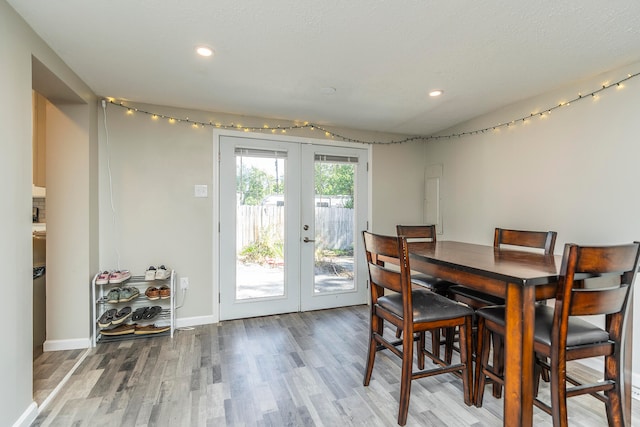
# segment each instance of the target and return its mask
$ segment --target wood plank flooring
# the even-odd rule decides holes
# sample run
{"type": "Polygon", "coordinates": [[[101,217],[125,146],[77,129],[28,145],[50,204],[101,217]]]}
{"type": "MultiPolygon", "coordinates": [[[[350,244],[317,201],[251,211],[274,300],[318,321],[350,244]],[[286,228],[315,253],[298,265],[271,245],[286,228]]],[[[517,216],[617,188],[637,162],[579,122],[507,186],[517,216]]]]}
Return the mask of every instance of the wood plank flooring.
{"type": "Polygon", "coordinates": [[[70,371],[76,363],[86,351],[84,348],[80,350],[72,350],[49,352],[40,352],[33,362],[33,400],[40,406],[70,371]]]}
{"type": "MultiPolygon", "coordinates": [[[[366,305],[313,312],[280,315],[225,322],[177,331],[174,337],[154,337],[98,345],[86,358],[59,393],[42,412],[33,425],[40,426],[363,426],[395,426],[397,418],[400,370],[398,357],[383,352],[378,354],[370,387],[362,385],[367,338],[368,310],[366,305]]],[[[502,426],[502,401],[493,398],[488,389],[483,408],[468,407],[462,402],[461,381],[450,374],[413,381],[407,426],[502,426]]],[[[607,426],[603,403],[587,396],[569,400],[570,425],[579,426],[607,426]]],[[[535,408],[535,426],[551,426],[551,418],[535,408]]],[[[634,418],[640,420],[639,410],[634,400],[634,418]]]]}

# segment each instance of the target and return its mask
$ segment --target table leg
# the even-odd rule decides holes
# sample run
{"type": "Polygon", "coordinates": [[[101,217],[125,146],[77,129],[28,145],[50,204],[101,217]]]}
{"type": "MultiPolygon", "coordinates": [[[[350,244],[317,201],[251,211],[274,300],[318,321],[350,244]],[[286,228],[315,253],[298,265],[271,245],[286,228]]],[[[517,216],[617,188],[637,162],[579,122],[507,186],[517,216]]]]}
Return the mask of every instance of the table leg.
{"type": "Polygon", "coordinates": [[[533,338],[535,299],[535,289],[531,286],[525,286],[507,283],[506,308],[505,365],[504,416],[504,426],[532,427],[533,409],[533,338]]]}

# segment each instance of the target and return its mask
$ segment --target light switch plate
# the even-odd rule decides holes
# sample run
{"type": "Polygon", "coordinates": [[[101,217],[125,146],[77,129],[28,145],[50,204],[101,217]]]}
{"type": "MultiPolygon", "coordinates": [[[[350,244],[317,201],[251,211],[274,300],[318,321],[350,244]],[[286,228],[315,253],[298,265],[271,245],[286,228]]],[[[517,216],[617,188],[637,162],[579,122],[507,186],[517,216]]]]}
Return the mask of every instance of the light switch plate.
{"type": "Polygon", "coordinates": [[[197,197],[204,198],[208,197],[208,186],[206,185],[195,185],[194,188],[194,196],[197,197]]]}

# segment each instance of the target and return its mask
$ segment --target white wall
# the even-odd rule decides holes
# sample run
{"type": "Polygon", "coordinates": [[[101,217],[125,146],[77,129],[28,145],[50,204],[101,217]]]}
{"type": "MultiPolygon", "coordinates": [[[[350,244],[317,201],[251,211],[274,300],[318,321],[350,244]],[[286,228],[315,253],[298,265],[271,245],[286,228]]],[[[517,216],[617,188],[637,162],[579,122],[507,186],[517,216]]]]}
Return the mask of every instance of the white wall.
{"type": "Polygon", "coordinates": [[[31,389],[32,373],[32,347],[31,343],[32,331],[31,305],[32,285],[29,273],[31,266],[31,225],[28,217],[31,201],[29,193],[31,184],[31,80],[30,73],[31,57],[23,44],[14,42],[14,36],[27,37],[28,31],[23,27],[11,8],[3,0],[0,4],[0,56],[3,64],[0,76],[0,93],[4,94],[0,105],[0,196],[3,202],[0,211],[0,268],[3,273],[2,295],[4,315],[3,348],[8,350],[0,352],[0,376],[2,380],[0,388],[0,425],[12,425],[32,403],[31,389]]]}
{"type": "MultiPolygon", "coordinates": [[[[135,275],[141,275],[150,266],[164,265],[175,270],[179,275],[190,278],[190,285],[185,306],[176,313],[180,317],[206,317],[212,315],[213,296],[212,289],[212,238],[213,234],[212,213],[213,142],[211,128],[195,128],[183,123],[169,124],[167,120],[154,120],[149,116],[138,113],[129,115],[125,109],[107,103],[106,114],[106,133],[104,126],[104,111],[100,108],[100,163],[100,270],[127,269],[135,275]],[[210,198],[194,198],[195,184],[208,184],[210,198]]],[[[165,114],[171,114],[171,109],[149,106],[142,107],[165,114]]],[[[182,295],[178,295],[178,303],[182,303],[182,295]]],[[[177,115],[190,113],[173,111],[177,115]]],[[[190,112],[193,118],[196,112],[190,112]]]]}
{"type": "MultiPolygon", "coordinates": [[[[87,166],[71,167],[71,180],[87,188],[79,197],[71,197],[68,208],[75,210],[75,214],[88,219],[98,214],[91,210],[91,198],[87,196],[89,188],[97,183],[88,169],[91,152],[90,145],[97,142],[97,132],[92,94],[88,88],[24,22],[4,0],[0,0],[0,55],[2,62],[0,77],[0,91],[2,98],[0,106],[0,197],[3,202],[0,212],[0,267],[2,273],[3,349],[0,353],[0,425],[27,424],[36,414],[32,397],[32,282],[30,272],[32,265],[31,230],[32,134],[32,88],[36,79],[32,79],[32,57],[36,58],[85,106],[80,112],[69,106],[61,111],[75,123],[74,127],[80,131],[71,136],[69,143],[75,151],[78,141],[88,147],[82,160],[87,166]]],[[[61,226],[57,232],[61,236],[71,235],[75,246],[75,251],[65,253],[58,267],[65,277],[59,284],[53,278],[52,285],[61,285],[60,289],[71,294],[71,302],[65,301],[63,306],[52,307],[52,312],[64,318],[66,333],[53,328],[50,333],[62,340],[80,338],[88,343],[89,331],[85,307],[88,302],[88,284],[91,261],[83,261],[83,265],[75,264],[75,256],[85,253],[95,257],[97,226],[93,231],[88,221],[61,226]],[[83,326],[84,331],[77,332],[70,324],[83,326]],[[76,310],[76,303],[82,308],[76,310]]],[[[65,246],[61,239],[53,238],[48,253],[54,252],[65,246]]],[[[53,183],[57,180],[56,173],[49,170],[53,183]]],[[[72,153],[70,159],[78,160],[72,153]]]]}
{"type": "Polygon", "coordinates": [[[401,224],[407,225],[423,223],[424,183],[424,172],[425,168],[424,155],[425,147],[423,143],[412,142],[400,144],[377,144],[373,146],[372,165],[372,177],[371,181],[372,189],[372,222],[370,229],[374,232],[391,235],[396,235],[396,225],[401,224]]]}
{"type": "Polygon", "coordinates": [[[47,331],[44,351],[88,347],[90,330],[87,320],[90,316],[90,288],[89,283],[95,269],[90,261],[92,243],[90,233],[90,198],[91,180],[86,178],[90,175],[90,161],[88,105],[63,105],[58,107],[48,102],[47,107],[47,268],[47,331]]]}
{"type": "MultiPolygon", "coordinates": [[[[638,106],[640,102],[640,77],[625,83],[621,89],[613,88],[602,92],[597,99],[590,97],[554,111],[544,118],[535,117],[527,123],[475,135],[426,143],[425,163],[443,163],[444,174],[441,184],[444,233],[442,238],[492,244],[494,227],[525,229],[554,230],[559,232],[555,252],[561,254],[565,243],[606,244],[640,240],[640,198],[638,194],[640,171],[638,164],[640,157],[638,106]]],[[[567,87],[558,89],[457,127],[444,134],[472,131],[526,116],[598,89],[604,83],[618,81],[640,70],[640,63],[567,87]]],[[[634,385],[640,386],[640,352],[634,351],[634,385]]],[[[640,327],[634,331],[635,349],[640,343],[640,327]]],[[[636,308],[640,293],[635,292],[636,308]]],[[[635,309],[636,319],[640,314],[640,310],[635,309]]]]}

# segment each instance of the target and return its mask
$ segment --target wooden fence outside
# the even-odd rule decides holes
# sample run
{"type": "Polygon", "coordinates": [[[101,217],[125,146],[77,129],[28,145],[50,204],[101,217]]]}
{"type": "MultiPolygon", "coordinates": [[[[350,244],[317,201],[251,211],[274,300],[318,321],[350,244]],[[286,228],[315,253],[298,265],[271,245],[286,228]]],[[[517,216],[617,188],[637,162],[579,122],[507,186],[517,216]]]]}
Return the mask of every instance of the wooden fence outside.
{"type": "MultiPolygon", "coordinates": [[[[237,222],[236,237],[239,248],[243,248],[257,241],[266,240],[271,243],[282,242],[284,234],[284,206],[261,206],[243,205],[237,207],[237,222]]],[[[334,250],[353,250],[354,233],[354,210],[350,208],[330,207],[315,207],[316,221],[316,248],[334,250]],[[324,229],[322,236],[318,236],[319,231],[324,229]]]]}

